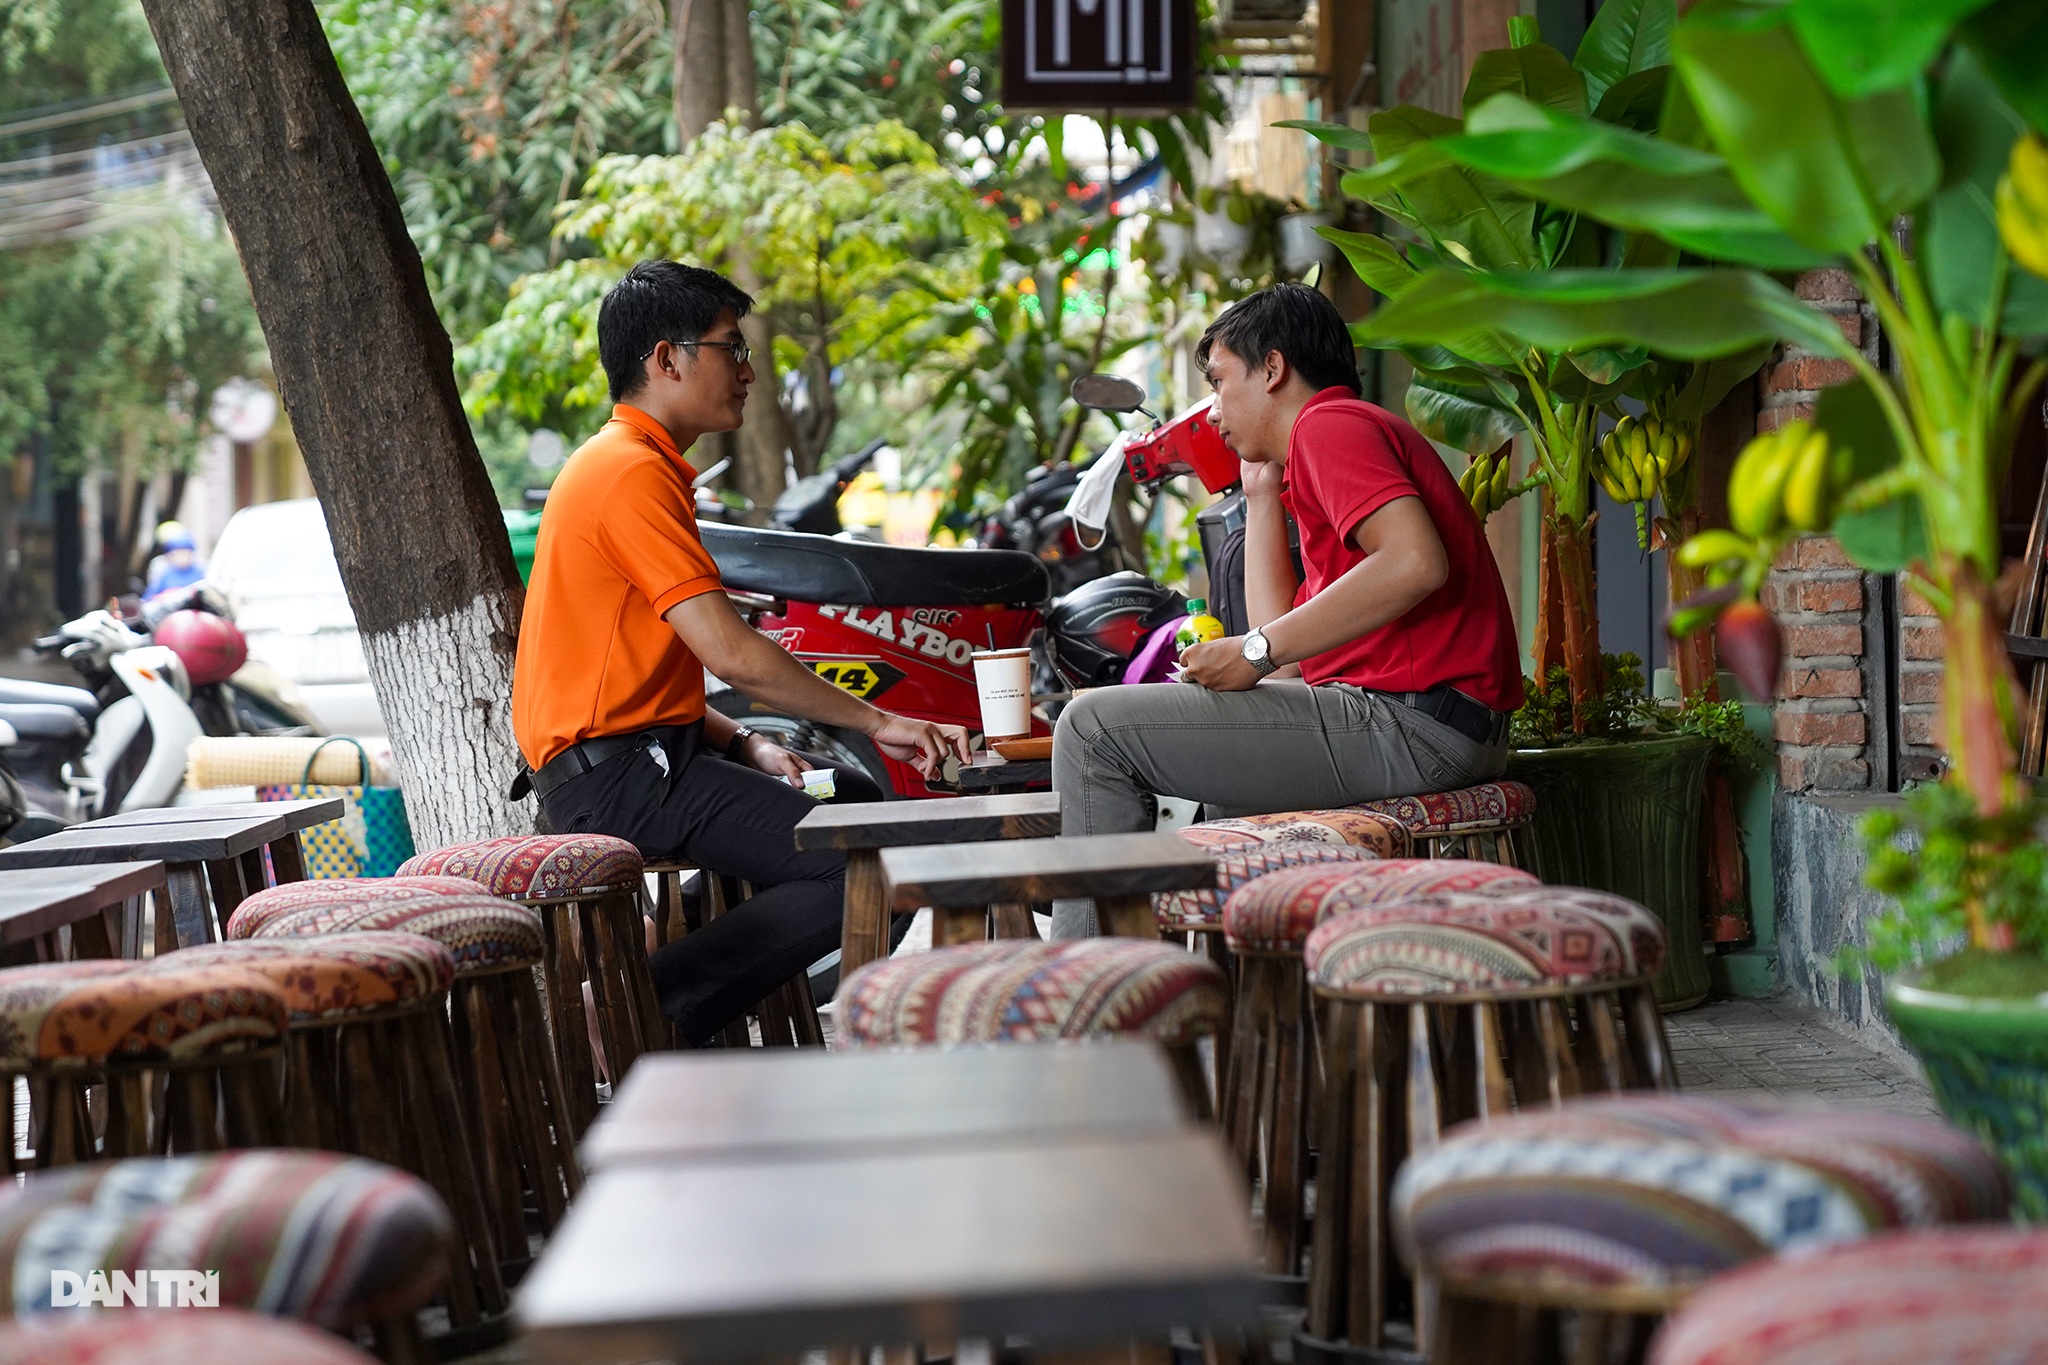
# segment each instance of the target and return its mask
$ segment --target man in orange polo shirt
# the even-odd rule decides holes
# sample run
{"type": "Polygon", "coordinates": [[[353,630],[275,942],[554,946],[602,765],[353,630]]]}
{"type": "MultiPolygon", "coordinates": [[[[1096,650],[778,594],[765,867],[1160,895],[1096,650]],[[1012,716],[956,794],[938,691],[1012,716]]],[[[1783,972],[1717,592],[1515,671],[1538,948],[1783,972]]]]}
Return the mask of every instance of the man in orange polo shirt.
{"type": "MultiPolygon", "coordinates": [[[[838,944],[843,897],[844,855],[795,851],[793,829],[816,802],[801,791],[800,772],[829,764],[785,750],[705,705],[704,664],[749,696],[798,717],[867,734],[881,750],[930,774],[949,752],[967,758],[966,732],[886,713],[832,686],[744,622],[723,592],[719,572],[696,530],[693,471],[684,454],[702,434],[738,429],[753,373],[739,324],[753,300],[714,272],[665,260],[633,266],[601,303],[597,342],[615,406],[611,420],[573,455],[552,485],[541,523],[514,671],[514,729],[549,826],[560,833],[602,833],[626,839],[651,858],[678,857],[751,883],[757,892],[734,910],[653,954],[652,965],[660,1004],[687,1044],[697,1045],[838,944]]],[[[880,800],[883,794],[865,774],[841,767],[836,774],[838,800],[880,800]]]]}

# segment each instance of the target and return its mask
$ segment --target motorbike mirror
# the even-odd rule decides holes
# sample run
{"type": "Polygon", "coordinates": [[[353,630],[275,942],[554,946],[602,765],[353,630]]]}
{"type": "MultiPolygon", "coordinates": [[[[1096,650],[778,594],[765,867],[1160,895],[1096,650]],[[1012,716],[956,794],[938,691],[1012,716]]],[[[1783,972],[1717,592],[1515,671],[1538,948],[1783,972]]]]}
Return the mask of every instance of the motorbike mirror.
{"type": "Polygon", "coordinates": [[[1106,412],[1125,413],[1141,410],[1146,397],[1144,388],[1133,381],[1118,375],[1097,373],[1083,376],[1073,381],[1070,394],[1082,407],[1106,412]]]}

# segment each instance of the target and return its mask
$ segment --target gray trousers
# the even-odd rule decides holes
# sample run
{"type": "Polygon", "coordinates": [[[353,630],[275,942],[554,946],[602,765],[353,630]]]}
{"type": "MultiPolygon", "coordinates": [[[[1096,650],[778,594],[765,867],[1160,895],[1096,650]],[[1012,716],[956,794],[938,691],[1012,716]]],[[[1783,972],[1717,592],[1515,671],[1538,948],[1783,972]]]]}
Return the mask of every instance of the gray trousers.
{"type": "MultiPolygon", "coordinates": [[[[1141,831],[1154,827],[1156,794],[1202,802],[1206,818],[1347,806],[1371,799],[1453,789],[1495,779],[1505,770],[1508,744],[1483,745],[1395,700],[1349,685],[1267,681],[1246,692],[1226,693],[1182,683],[1110,687],[1081,694],[1063,712],[1056,728],[1052,783],[1061,800],[1064,835],[1141,831]]],[[[1093,902],[1085,899],[1054,902],[1053,938],[1083,938],[1097,932],[1093,902]]]]}

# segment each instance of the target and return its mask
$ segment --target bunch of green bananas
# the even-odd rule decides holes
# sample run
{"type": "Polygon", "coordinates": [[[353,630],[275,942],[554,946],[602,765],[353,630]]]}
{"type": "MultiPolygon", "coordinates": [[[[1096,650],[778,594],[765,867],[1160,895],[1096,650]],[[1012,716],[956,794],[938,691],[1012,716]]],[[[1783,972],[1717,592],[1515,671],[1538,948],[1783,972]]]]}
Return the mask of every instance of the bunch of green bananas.
{"type": "Polygon", "coordinates": [[[1997,225],[2005,247],[2016,262],[2036,275],[2048,277],[2048,146],[2039,135],[2029,134],[2014,141],[2007,173],[1998,184],[1996,194],[1997,225]]]}
{"type": "Polygon", "coordinates": [[[1594,477],[1615,502],[1646,502],[1656,496],[1666,479],[1684,468],[1693,451],[1692,433],[1649,414],[1640,420],[1625,414],[1598,446],[1598,459],[1593,462],[1594,477]]]}
{"type": "Polygon", "coordinates": [[[1791,423],[1752,440],[1738,456],[1731,472],[1728,490],[1730,522],[1736,532],[1758,541],[1789,529],[1794,532],[1822,532],[1832,524],[1840,497],[1852,480],[1848,449],[1831,447],[1826,434],[1802,421],[1791,423]]]}
{"type": "Polygon", "coordinates": [[[1511,452],[1505,448],[1498,452],[1474,456],[1465,472],[1458,481],[1460,490],[1482,522],[1511,499],[1515,491],[1510,476],[1511,452]]]}

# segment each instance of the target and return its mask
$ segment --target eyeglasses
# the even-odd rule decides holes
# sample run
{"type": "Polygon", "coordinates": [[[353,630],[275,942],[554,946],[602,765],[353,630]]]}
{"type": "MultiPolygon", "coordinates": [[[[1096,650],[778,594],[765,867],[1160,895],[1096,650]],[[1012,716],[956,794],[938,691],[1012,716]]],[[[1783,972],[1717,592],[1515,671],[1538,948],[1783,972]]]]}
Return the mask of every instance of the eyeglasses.
{"type": "MultiPolygon", "coordinates": [[[[669,341],[672,346],[693,349],[700,347],[714,347],[731,351],[735,368],[743,367],[748,363],[751,353],[748,343],[744,341],[721,342],[698,340],[689,341],[669,341]]],[[[658,346],[641,356],[638,363],[642,363],[653,355],[658,346]]]]}

